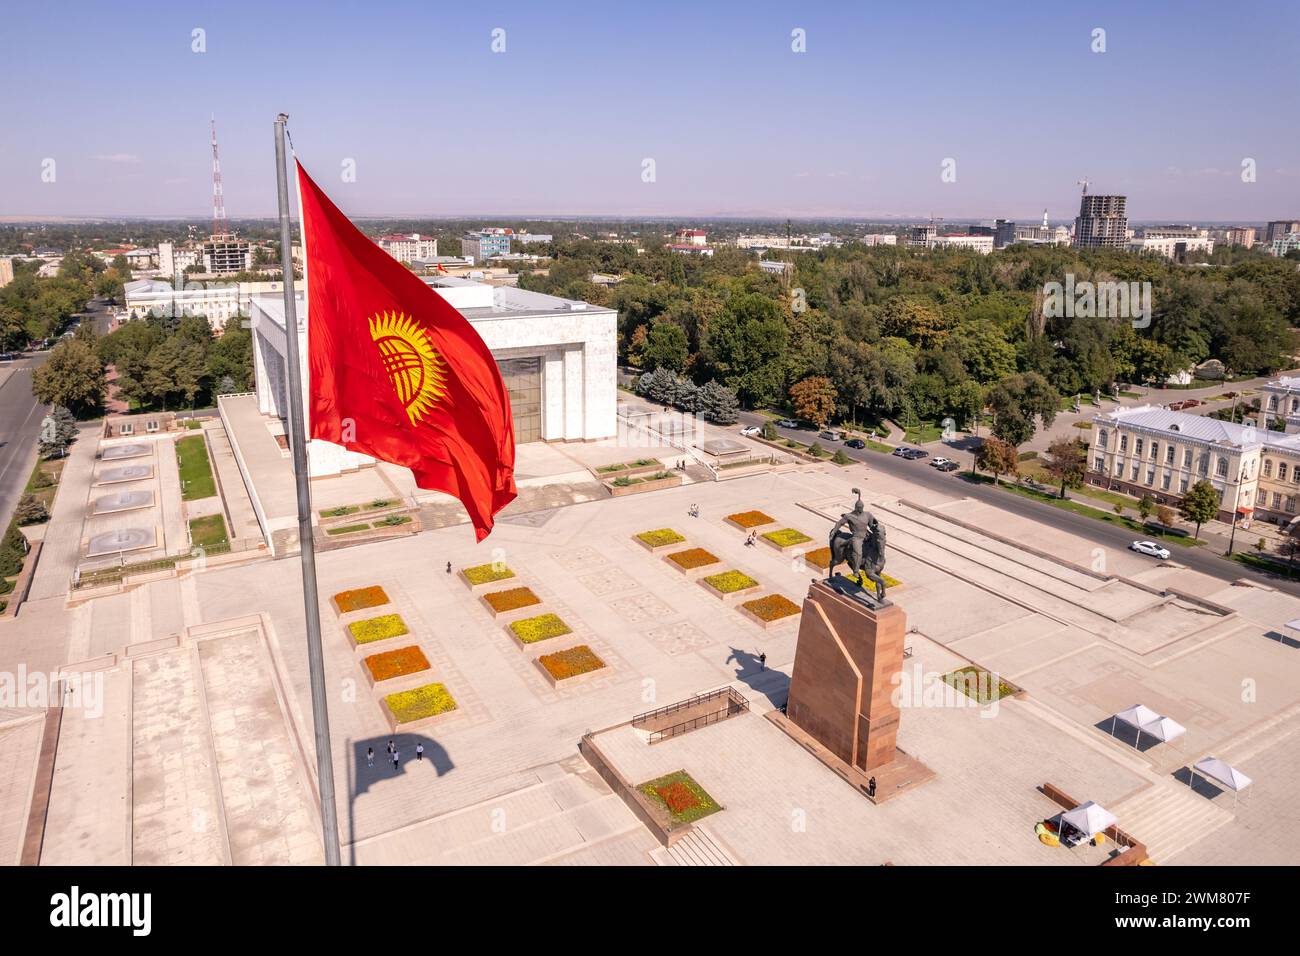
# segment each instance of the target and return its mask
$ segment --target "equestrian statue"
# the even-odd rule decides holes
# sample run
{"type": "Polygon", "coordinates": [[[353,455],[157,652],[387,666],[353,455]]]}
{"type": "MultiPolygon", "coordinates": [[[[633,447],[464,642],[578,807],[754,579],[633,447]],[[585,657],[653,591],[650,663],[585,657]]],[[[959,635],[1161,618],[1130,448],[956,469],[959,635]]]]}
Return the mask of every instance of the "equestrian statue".
{"type": "Polygon", "coordinates": [[[875,597],[879,603],[885,600],[885,583],[881,573],[885,564],[885,529],[870,512],[866,511],[859,489],[854,488],[857,499],[852,511],[844,514],[831,530],[829,537],[830,560],[828,580],[834,577],[837,564],[846,562],[856,583],[863,586],[868,579],[875,584],[875,597]]]}

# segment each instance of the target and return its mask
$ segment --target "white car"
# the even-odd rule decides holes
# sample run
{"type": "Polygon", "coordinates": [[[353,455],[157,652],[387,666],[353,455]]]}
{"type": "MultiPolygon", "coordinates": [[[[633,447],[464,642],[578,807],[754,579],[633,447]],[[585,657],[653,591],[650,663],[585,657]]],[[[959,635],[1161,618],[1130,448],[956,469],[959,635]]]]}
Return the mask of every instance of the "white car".
{"type": "Polygon", "coordinates": [[[1145,540],[1133,541],[1129,549],[1142,554],[1156,557],[1162,560],[1167,560],[1171,557],[1169,550],[1151,541],[1145,540]]]}
{"type": "Polygon", "coordinates": [[[762,430],[760,426],[753,425],[744,427],[740,431],[740,435],[748,437],[758,437],[762,435],[762,430]]]}
{"type": "Polygon", "coordinates": [[[930,466],[941,466],[946,464],[951,460],[944,457],[935,457],[929,462],[930,466]]]}

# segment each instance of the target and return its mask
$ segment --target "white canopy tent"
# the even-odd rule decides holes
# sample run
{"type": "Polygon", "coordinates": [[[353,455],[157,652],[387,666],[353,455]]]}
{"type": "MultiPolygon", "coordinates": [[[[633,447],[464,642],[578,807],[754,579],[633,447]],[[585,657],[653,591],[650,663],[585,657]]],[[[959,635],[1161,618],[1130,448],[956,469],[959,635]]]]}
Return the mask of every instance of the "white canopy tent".
{"type": "Polygon", "coordinates": [[[1210,756],[1196,762],[1192,766],[1192,785],[1194,785],[1197,772],[1234,793],[1234,809],[1238,794],[1249,787],[1254,782],[1251,778],[1219,758],[1210,756]]]}
{"type": "Polygon", "coordinates": [[[1062,831],[1066,823],[1085,834],[1087,839],[1093,839],[1098,834],[1117,823],[1117,817],[1091,800],[1061,815],[1062,831]]]}
{"type": "Polygon", "coordinates": [[[1186,734],[1186,728],[1171,718],[1162,716],[1155,720],[1140,726],[1140,731],[1154,737],[1164,743],[1171,742],[1186,734]]]}
{"type": "Polygon", "coordinates": [[[1170,742],[1186,734],[1186,728],[1172,718],[1166,717],[1139,703],[1113,715],[1111,733],[1114,737],[1116,722],[1123,722],[1138,731],[1138,739],[1135,744],[1140,743],[1141,735],[1145,733],[1164,743],[1170,742]]]}

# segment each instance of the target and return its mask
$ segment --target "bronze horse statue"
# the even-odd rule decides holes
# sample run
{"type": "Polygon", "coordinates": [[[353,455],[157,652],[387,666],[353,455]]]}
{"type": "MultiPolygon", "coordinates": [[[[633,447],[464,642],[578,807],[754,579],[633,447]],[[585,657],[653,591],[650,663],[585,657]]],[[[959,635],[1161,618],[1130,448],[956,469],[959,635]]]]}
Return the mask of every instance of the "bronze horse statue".
{"type": "Polygon", "coordinates": [[[886,589],[882,573],[885,562],[885,529],[872,515],[868,522],[869,531],[861,545],[861,559],[855,552],[853,534],[839,530],[839,524],[832,530],[829,541],[830,563],[828,570],[828,579],[834,577],[836,566],[842,562],[848,564],[854,581],[864,586],[866,580],[874,582],[876,600],[884,602],[886,589]]]}

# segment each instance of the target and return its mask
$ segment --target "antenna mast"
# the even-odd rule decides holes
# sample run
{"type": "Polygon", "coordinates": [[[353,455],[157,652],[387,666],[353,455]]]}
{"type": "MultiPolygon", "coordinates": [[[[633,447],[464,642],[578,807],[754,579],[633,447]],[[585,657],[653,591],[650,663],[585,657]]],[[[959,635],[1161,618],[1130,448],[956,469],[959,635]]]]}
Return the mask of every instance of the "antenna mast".
{"type": "Polygon", "coordinates": [[[211,136],[213,179],[213,216],[212,233],[214,237],[228,235],[228,229],[224,203],[222,181],[217,138],[215,128],[215,117],[213,113],[211,120],[211,136]]]}

